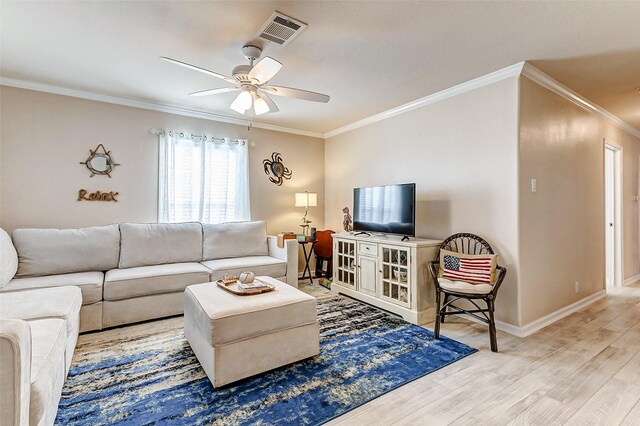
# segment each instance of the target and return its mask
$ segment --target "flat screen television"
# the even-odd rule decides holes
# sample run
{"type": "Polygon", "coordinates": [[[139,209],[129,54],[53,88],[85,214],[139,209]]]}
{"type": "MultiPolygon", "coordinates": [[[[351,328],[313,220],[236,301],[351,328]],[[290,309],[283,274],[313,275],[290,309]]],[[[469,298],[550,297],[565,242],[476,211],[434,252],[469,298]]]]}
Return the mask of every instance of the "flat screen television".
{"type": "Polygon", "coordinates": [[[415,183],[359,188],[354,189],[353,231],[374,233],[393,234],[415,237],[415,183]]]}

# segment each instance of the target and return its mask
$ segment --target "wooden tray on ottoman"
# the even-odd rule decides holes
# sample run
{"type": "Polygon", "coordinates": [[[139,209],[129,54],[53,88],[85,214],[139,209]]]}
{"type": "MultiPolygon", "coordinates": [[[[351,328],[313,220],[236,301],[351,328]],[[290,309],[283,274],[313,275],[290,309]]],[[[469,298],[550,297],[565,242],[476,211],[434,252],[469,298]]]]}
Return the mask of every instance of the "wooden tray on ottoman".
{"type": "Polygon", "coordinates": [[[266,288],[262,288],[253,290],[242,290],[238,288],[238,281],[229,282],[225,282],[222,280],[217,280],[216,283],[218,286],[231,293],[242,296],[252,295],[270,292],[275,290],[275,286],[266,282],[261,280],[255,279],[255,281],[259,282],[267,286],[266,288]]]}

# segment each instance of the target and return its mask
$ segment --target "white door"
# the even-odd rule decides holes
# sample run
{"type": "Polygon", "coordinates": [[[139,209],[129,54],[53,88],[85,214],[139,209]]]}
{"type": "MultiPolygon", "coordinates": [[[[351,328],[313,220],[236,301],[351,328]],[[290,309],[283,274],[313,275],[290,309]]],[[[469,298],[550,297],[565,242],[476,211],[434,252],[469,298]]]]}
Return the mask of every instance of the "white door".
{"type": "Polygon", "coordinates": [[[358,256],[359,289],[361,292],[369,294],[373,296],[377,296],[377,260],[375,257],[363,256],[358,256]]]}
{"type": "Polygon", "coordinates": [[[609,289],[620,285],[621,266],[620,231],[621,227],[620,218],[620,150],[610,145],[605,145],[605,239],[606,261],[605,265],[606,279],[606,287],[609,289]]]}
{"type": "Polygon", "coordinates": [[[606,248],[606,284],[607,288],[613,287],[615,280],[615,251],[614,247],[615,235],[615,229],[614,214],[615,210],[614,175],[613,176],[615,159],[614,152],[608,148],[605,151],[605,226],[606,248]]]}

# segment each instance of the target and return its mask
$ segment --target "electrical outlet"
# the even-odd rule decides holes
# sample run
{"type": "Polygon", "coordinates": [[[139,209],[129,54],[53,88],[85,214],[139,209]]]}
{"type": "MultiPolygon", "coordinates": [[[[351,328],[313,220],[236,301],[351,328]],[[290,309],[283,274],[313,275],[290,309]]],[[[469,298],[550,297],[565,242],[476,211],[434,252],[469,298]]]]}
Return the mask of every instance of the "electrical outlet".
{"type": "Polygon", "coordinates": [[[576,281],[575,284],[575,292],[576,294],[580,292],[580,285],[579,281],[576,281]]]}
{"type": "Polygon", "coordinates": [[[537,192],[537,179],[531,179],[531,192],[533,193],[537,192]]]}

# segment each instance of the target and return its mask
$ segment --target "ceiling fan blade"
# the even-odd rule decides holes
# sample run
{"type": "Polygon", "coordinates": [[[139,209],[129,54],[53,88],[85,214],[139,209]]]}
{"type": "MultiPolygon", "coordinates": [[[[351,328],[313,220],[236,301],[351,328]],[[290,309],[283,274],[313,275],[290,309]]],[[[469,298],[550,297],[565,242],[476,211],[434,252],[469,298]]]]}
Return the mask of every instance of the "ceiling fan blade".
{"type": "Polygon", "coordinates": [[[326,103],[329,102],[330,98],[328,95],[318,93],[304,90],[279,86],[265,86],[260,88],[266,91],[271,94],[281,96],[310,101],[326,103]]]}
{"type": "Polygon", "coordinates": [[[211,76],[219,78],[234,84],[238,83],[235,79],[223,75],[188,63],[166,57],[160,57],[160,59],[191,69],[197,71],[207,74],[211,76]]]}
{"type": "Polygon", "coordinates": [[[258,84],[263,84],[270,80],[282,67],[282,63],[270,57],[265,57],[257,63],[251,70],[248,75],[249,78],[258,82],[258,84]]]}
{"type": "Polygon", "coordinates": [[[211,89],[195,92],[188,94],[191,96],[203,96],[212,95],[230,92],[241,90],[241,89],[237,87],[232,87],[234,88],[223,88],[211,89]]]}
{"type": "MultiPolygon", "coordinates": [[[[272,113],[280,111],[279,110],[279,109],[273,100],[267,95],[263,93],[256,92],[256,96],[264,102],[268,108],[268,112],[272,113]]],[[[256,106],[260,103],[257,99],[254,103],[254,107],[258,107],[256,106]]],[[[256,108],[256,114],[259,115],[257,110],[256,108]]]]}

